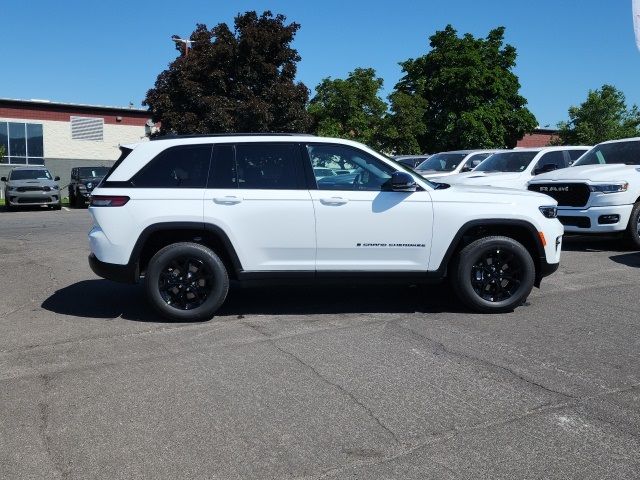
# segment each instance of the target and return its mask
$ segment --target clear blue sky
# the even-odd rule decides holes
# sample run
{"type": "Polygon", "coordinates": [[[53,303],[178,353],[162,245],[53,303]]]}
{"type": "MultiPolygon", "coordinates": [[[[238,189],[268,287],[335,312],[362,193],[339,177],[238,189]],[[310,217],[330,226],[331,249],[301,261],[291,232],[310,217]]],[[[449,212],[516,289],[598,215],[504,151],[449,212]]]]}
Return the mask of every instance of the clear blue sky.
{"type": "Polygon", "coordinates": [[[175,1],[106,0],[101,2],[90,1],[0,0],[0,97],[49,99],[56,101],[115,105],[140,104],[157,76],[177,54],[169,37],[173,34],[189,35],[197,23],[205,23],[210,27],[220,22],[232,23],[237,12],[268,9],[302,25],[294,43],[302,57],[297,77],[312,89],[325,77],[343,77],[356,67],[373,67],[385,82],[385,97],[402,74],[397,62],[426,53],[429,35],[450,23],[459,31],[484,36],[494,26],[505,25],[506,39],[518,49],[517,73],[521,81],[523,93],[542,127],[566,119],[568,107],[584,100],[588,91],[608,82],[622,89],[630,103],[640,104],[640,55],[634,43],[630,0],[393,0],[327,0],[316,2],[302,0],[258,1],[189,0],[175,1]]]}

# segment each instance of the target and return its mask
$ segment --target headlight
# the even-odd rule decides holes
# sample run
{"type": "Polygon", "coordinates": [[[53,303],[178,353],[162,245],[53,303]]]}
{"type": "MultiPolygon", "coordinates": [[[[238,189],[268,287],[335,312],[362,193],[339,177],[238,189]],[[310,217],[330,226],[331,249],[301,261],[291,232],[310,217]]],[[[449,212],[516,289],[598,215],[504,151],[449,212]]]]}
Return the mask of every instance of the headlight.
{"type": "Polygon", "coordinates": [[[90,182],[86,184],[86,186],[89,190],[90,189],[93,187],[93,183],[90,182]]]}
{"type": "Polygon", "coordinates": [[[557,218],[557,206],[540,206],[539,209],[543,216],[550,219],[557,218]]]}
{"type": "Polygon", "coordinates": [[[628,183],[624,182],[625,183],[601,184],[594,184],[589,186],[591,192],[610,193],[614,193],[623,192],[627,191],[628,187],[628,183]]]}
{"type": "Polygon", "coordinates": [[[54,185],[52,188],[55,190],[59,190],[60,189],[59,185],[54,185]]]}
{"type": "Polygon", "coordinates": [[[8,189],[8,191],[16,191],[17,189],[17,187],[11,186],[9,186],[8,189]]]}

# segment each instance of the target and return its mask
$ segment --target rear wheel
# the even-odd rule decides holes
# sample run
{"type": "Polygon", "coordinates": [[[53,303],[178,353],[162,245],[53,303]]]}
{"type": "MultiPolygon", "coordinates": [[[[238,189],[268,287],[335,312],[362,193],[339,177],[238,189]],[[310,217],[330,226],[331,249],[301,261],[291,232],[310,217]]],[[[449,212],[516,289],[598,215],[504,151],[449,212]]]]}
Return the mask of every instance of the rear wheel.
{"type": "Polygon", "coordinates": [[[172,320],[185,321],[209,320],[225,300],[229,286],[229,279],[225,266],[218,256],[209,248],[195,243],[183,242],[170,245],[159,250],[149,262],[145,276],[145,288],[148,300],[161,315],[172,320]]]}
{"type": "Polygon", "coordinates": [[[511,238],[499,236],[492,236],[479,239],[464,247],[452,264],[450,270],[450,279],[455,292],[463,303],[475,311],[487,313],[494,313],[511,311],[524,302],[532,290],[535,279],[535,267],[532,257],[523,245],[511,238]]]}
{"type": "Polygon", "coordinates": [[[627,241],[632,248],[636,249],[640,249],[640,201],[634,205],[632,210],[627,228],[625,234],[627,241]]]}

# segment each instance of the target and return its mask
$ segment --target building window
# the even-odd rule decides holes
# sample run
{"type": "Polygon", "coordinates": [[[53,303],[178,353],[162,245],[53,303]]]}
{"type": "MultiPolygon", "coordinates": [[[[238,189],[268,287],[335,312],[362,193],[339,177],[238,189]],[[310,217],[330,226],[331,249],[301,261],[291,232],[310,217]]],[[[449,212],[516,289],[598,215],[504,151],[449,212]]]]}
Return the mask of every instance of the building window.
{"type": "Polygon", "coordinates": [[[0,122],[0,145],[4,150],[4,156],[0,158],[0,163],[9,164],[19,164],[44,165],[43,135],[43,128],[42,124],[35,124],[15,122],[0,122]]]}
{"type": "Polygon", "coordinates": [[[80,140],[103,141],[104,118],[82,117],[70,116],[71,124],[71,138],[75,140],[80,140]]]}

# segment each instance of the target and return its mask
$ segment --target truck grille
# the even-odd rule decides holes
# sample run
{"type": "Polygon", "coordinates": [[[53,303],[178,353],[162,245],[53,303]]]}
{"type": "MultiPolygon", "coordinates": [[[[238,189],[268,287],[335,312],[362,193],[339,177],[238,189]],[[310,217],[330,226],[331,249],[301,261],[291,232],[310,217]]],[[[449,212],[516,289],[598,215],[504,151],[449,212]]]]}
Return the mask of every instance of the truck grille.
{"type": "Polygon", "coordinates": [[[533,184],[528,186],[529,190],[549,195],[557,201],[559,206],[581,207],[586,205],[589,199],[590,191],[587,184],[579,183],[549,183],[547,184],[533,184]]]}

